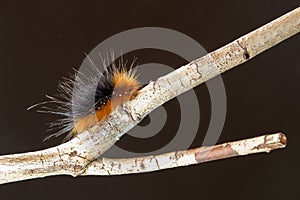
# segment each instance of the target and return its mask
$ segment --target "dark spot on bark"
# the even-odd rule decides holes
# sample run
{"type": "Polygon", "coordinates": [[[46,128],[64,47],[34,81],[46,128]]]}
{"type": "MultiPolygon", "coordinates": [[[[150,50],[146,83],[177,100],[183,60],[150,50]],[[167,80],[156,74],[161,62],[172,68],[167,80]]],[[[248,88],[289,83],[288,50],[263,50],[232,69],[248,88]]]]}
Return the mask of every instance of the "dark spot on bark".
{"type": "Polygon", "coordinates": [[[248,60],[250,57],[250,55],[246,50],[243,54],[243,58],[246,60],[248,60]]]}
{"type": "Polygon", "coordinates": [[[77,156],[77,151],[74,151],[69,154],[71,158],[72,157],[77,156]]]}
{"type": "Polygon", "coordinates": [[[144,171],[145,167],[145,166],[143,162],[142,161],[140,165],[141,169],[143,169],[144,171]]]}

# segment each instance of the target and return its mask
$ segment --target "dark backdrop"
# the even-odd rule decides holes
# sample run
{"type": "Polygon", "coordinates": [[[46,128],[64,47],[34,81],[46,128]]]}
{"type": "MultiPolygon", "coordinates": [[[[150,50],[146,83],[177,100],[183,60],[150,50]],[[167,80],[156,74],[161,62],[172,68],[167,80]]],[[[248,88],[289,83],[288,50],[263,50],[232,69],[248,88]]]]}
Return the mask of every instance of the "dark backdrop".
{"type": "MultiPolygon", "coordinates": [[[[26,111],[27,106],[45,100],[44,95],[55,93],[58,81],[74,68],[78,68],[84,58],[84,52],[88,53],[98,44],[107,38],[122,31],[138,27],[151,26],[170,28],[186,34],[195,39],[210,52],[219,47],[299,6],[298,0],[238,1],[154,1],[150,0],[128,1],[84,1],[80,2],[70,1],[52,1],[0,1],[0,58],[1,62],[0,83],[1,94],[0,103],[0,154],[24,152],[41,149],[58,144],[61,139],[54,139],[45,143],[41,141],[46,135],[47,123],[55,117],[26,111]]],[[[298,171],[300,166],[299,157],[299,137],[300,63],[299,57],[300,47],[300,36],[296,35],[239,67],[222,75],[225,84],[227,97],[227,115],[223,131],[218,143],[256,136],[263,133],[281,131],[287,134],[289,142],[286,149],[267,154],[261,154],[218,161],[194,166],[144,174],[106,177],[84,177],[74,178],[67,176],[51,177],[1,185],[0,194],[1,199],[58,199],[62,198],[79,199],[90,198],[105,199],[190,199],[194,198],[209,199],[295,199],[299,195],[300,175],[298,171]]],[[[200,99],[201,117],[199,132],[192,147],[200,145],[208,125],[210,113],[210,105],[207,87],[203,84],[195,89],[200,99]]],[[[143,146],[125,136],[121,145],[142,150],[143,146]]],[[[161,136],[149,142],[151,146],[171,138],[172,131],[166,131],[161,136]]],[[[181,59],[170,61],[166,55],[164,62],[175,68],[183,64],[181,59]]],[[[139,60],[155,60],[160,54],[150,52],[145,58],[137,53],[139,60]]],[[[173,100],[166,106],[178,106],[173,100]]],[[[169,129],[173,130],[171,122],[169,129]]],[[[172,115],[172,108],[168,114],[172,115]]]]}

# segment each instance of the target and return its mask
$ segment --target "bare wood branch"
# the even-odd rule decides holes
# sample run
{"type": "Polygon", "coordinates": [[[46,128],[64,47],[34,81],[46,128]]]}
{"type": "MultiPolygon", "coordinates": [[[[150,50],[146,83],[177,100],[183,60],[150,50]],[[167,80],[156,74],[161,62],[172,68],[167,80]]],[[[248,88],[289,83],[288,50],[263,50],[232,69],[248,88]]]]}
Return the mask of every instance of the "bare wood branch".
{"type": "Polygon", "coordinates": [[[119,175],[126,174],[141,173],[162,170],[164,169],[180,167],[195,164],[232,157],[247,155],[257,153],[267,152],[286,147],[287,139],[283,133],[277,133],[275,134],[265,135],[249,139],[226,143],[218,145],[206,147],[201,147],[189,150],[172,152],[160,155],[125,159],[113,159],[103,158],[95,161],[90,164],[82,175],[119,175]]]}
{"type": "Polygon", "coordinates": [[[180,94],[238,65],[247,61],[265,50],[294,35],[300,31],[300,7],[294,10],[246,35],[211,53],[190,63],[167,75],[160,78],[156,81],[150,83],[142,89],[135,99],[119,107],[109,116],[107,120],[99,122],[97,125],[68,142],[55,147],[35,152],[19,154],[0,156],[0,183],[16,181],[46,176],[64,174],[76,176],[85,173],[86,167],[94,161],[108,149],[123,135],[142,120],[142,118],[157,107],[180,94]]]}

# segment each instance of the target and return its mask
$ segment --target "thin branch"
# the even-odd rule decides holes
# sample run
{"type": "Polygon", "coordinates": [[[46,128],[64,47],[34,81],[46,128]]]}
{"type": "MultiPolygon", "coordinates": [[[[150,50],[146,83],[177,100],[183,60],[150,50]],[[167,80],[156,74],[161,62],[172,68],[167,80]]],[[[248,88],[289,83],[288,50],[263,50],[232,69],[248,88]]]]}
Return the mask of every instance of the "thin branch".
{"type": "Polygon", "coordinates": [[[180,94],[238,65],[247,61],[265,50],[294,35],[300,31],[300,7],[294,10],[246,35],[211,53],[190,63],[167,75],[160,78],[156,82],[151,82],[139,92],[139,94],[131,101],[120,106],[105,120],[100,122],[95,126],[68,142],[55,147],[35,152],[19,154],[0,156],[0,183],[3,183],[40,177],[63,174],[76,176],[85,173],[87,165],[89,165],[113,145],[118,139],[142,120],[150,112],[159,106],[180,94]]]}
{"type": "Polygon", "coordinates": [[[218,145],[206,147],[201,147],[189,150],[172,152],[159,155],[135,158],[119,159],[113,159],[103,158],[95,161],[90,164],[82,175],[117,175],[148,172],[191,165],[216,160],[232,157],[247,155],[257,153],[267,152],[286,147],[287,139],[283,133],[277,133],[275,134],[265,135],[248,139],[232,142],[230,142],[218,145]]]}

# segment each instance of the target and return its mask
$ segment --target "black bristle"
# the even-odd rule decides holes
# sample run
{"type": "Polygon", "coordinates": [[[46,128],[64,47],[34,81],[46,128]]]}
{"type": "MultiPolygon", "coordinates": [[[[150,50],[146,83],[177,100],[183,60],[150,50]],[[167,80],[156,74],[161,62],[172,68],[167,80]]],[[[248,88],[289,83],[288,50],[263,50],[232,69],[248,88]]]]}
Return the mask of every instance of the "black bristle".
{"type": "Polygon", "coordinates": [[[103,76],[99,82],[97,86],[96,92],[95,95],[95,102],[96,110],[100,109],[101,107],[102,106],[106,104],[109,99],[111,99],[112,94],[113,92],[114,86],[112,81],[111,78],[109,78],[105,76],[103,76]]]}

